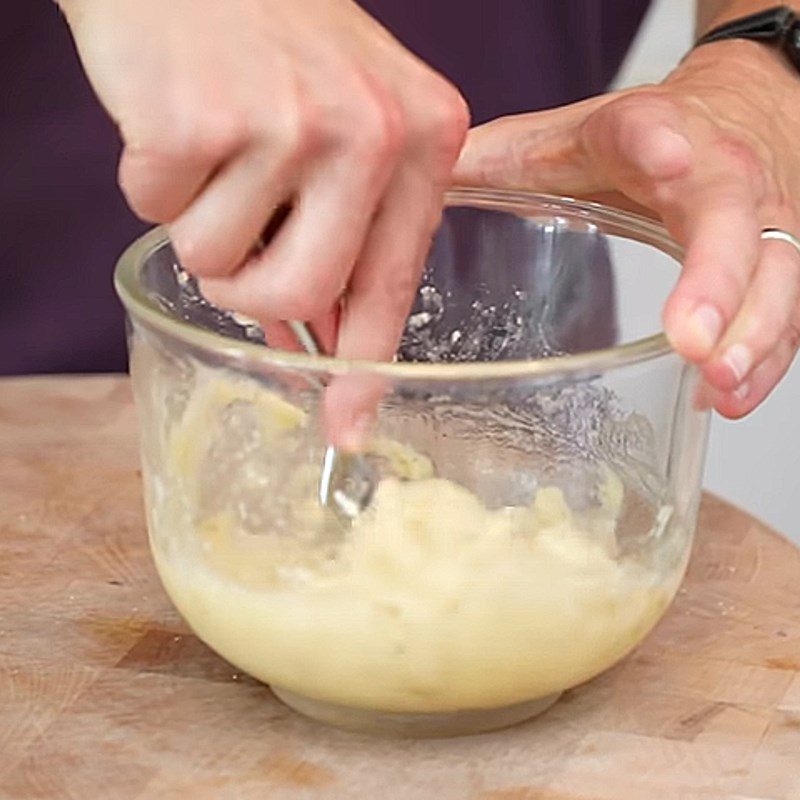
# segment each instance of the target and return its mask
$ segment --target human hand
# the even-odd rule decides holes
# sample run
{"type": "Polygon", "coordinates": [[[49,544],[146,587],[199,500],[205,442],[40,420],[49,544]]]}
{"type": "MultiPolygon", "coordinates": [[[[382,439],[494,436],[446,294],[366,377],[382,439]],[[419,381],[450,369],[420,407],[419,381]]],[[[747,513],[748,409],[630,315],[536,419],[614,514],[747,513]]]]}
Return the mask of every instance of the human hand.
{"type": "Polygon", "coordinates": [[[772,226],[800,234],[800,80],[779,55],[753,42],[729,41],[697,48],[663,83],[605,95],[560,109],[500,119],[472,130],[454,176],[458,184],[529,189],[596,199],[659,216],[686,252],[682,274],[664,310],[664,326],[672,344],[679,354],[701,366],[705,384],[697,401],[735,419],[758,406],[786,372],[800,345],[800,254],[787,242],[760,240],[761,229],[772,226]]]}
{"type": "MultiPolygon", "coordinates": [[[[468,111],[456,89],[408,52],[351,0],[114,0],[61,0],[88,74],[102,102],[118,125],[124,142],[118,180],[133,210],[146,220],[166,224],[182,265],[201,280],[201,289],[213,303],[255,318],[269,330],[279,320],[312,321],[327,350],[347,359],[389,359],[394,355],[442,207],[442,198],[468,126],[468,111]],[[254,254],[253,248],[276,209],[286,202],[294,209],[265,250],[254,254]]],[[[332,384],[326,396],[328,435],[337,445],[358,447],[375,397],[340,379],[332,384]]]]}

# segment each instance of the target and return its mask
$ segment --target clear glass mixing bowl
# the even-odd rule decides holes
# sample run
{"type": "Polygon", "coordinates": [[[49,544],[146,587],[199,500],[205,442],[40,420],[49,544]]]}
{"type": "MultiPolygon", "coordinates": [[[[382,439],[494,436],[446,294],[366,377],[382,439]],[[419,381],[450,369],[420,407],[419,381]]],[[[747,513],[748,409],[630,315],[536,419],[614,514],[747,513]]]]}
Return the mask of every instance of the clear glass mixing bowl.
{"type": "Polygon", "coordinates": [[[131,372],[139,413],[148,523],[153,556],[166,590],[197,635],[234,665],[268,683],[287,704],[312,717],[350,728],[413,735],[460,735],[509,725],[543,710],[566,689],[586,681],[624,657],[654,626],[674,596],[686,566],[696,519],[709,415],[692,408],[699,374],[671,351],[659,328],[660,310],[677,274],[679,249],[656,223],[593,204],[522,193],[454,190],[450,196],[396,363],[348,363],[269,348],[258,326],[207,304],[179,265],[163,231],[153,231],[131,246],[118,265],[115,282],[130,317],[131,372]],[[387,388],[368,455],[381,478],[371,504],[349,528],[317,503],[317,485],[325,444],[320,425],[321,386],[337,375],[381,376],[387,388]]]}

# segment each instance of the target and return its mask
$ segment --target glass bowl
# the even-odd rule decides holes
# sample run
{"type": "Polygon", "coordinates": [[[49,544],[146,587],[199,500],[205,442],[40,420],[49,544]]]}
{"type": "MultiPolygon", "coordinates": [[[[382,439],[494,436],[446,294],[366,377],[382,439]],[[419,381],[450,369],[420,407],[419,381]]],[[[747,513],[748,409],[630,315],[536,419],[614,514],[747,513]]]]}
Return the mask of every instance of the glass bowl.
{"type": "Polygon", "coordinates": [[[507,726],[545,710],[565,690],[590,679],[623,658],[656,624],[677,591],[687,564],[698,506],[709,415],[693,408],[699,373],[673,353],[659,328],[660,311],[677,274],[680,251],[657,223],[598,205],[524,193],[453,190],[446,208],[395,363],[352,363],[270,348],[257,324],[209,305],[177,262],[164,231],[154,230],[131,246],[116,267],[116,286],[129,314],[131,373],[139,415],[147,518],[154,561],[168,594],[197,635],[232,664],[271,685],[277,697],[308,716],[351,729],[412,736],[462,735],[507,726]],[[386,390],[367,454],[380,479],[369,507],[348,527],[316,500],[325,442],[320,419],[323,385],[341,375],[381,378],[386,390]]]}

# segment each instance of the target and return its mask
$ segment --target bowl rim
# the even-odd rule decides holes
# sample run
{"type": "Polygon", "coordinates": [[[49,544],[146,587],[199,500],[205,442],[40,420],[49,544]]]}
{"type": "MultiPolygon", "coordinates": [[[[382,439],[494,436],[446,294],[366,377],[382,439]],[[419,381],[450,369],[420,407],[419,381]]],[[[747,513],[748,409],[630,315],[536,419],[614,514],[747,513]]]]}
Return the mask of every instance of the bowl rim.
{"type": "MultiPolygon", "coordinates": [[[[662,330],[647,337],[606,348],[538,359],[488,362],[384,362],[365,360],[350,360],[271,348],[255,342],[239,341],[171,316],[144,290],[138,278],[140,269],[150,254],[164,245],[169,238],[165,227],[155,227],[134,241],[119,258],[114,273],[114,287],[131,319],[200,350],[236,361],[329,375],[369,374],[392,379],[434,381],[484,380],[532,378],[555,378],[613,370],[675,353],[662,330]]],[[[660,223],[643,216],[595,202],[534,192],[458,187],[446,191],[445,206],[464,206],[511,212],[539,210],[618,228],[625,237],[652,246],[680,262],[684,252],[660,223]]]]}

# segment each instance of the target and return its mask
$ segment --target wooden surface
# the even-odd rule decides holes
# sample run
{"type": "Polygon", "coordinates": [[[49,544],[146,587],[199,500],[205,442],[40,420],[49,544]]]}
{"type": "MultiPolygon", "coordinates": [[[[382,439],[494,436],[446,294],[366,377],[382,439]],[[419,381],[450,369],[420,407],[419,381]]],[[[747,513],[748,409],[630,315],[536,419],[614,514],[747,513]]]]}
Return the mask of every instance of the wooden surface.
{"type": "Polygon", "coordinates": [[[0,798],[192,798],[311,798],[521,800],[747,798],[800,800],[800,552],[749,516],[709,497],[705,500],[696,551],[684,589],[670,613],[646,643],[620,666],[567,696],[545,715],[528,724],[499,733],[449,741],[372,740],[334,731],[300,718],[275,700],[267,688],[235,672],[187,631],[158,584],[146,546],[131,399],[127,382],[121,378],[0,380],[0,798]]]}

